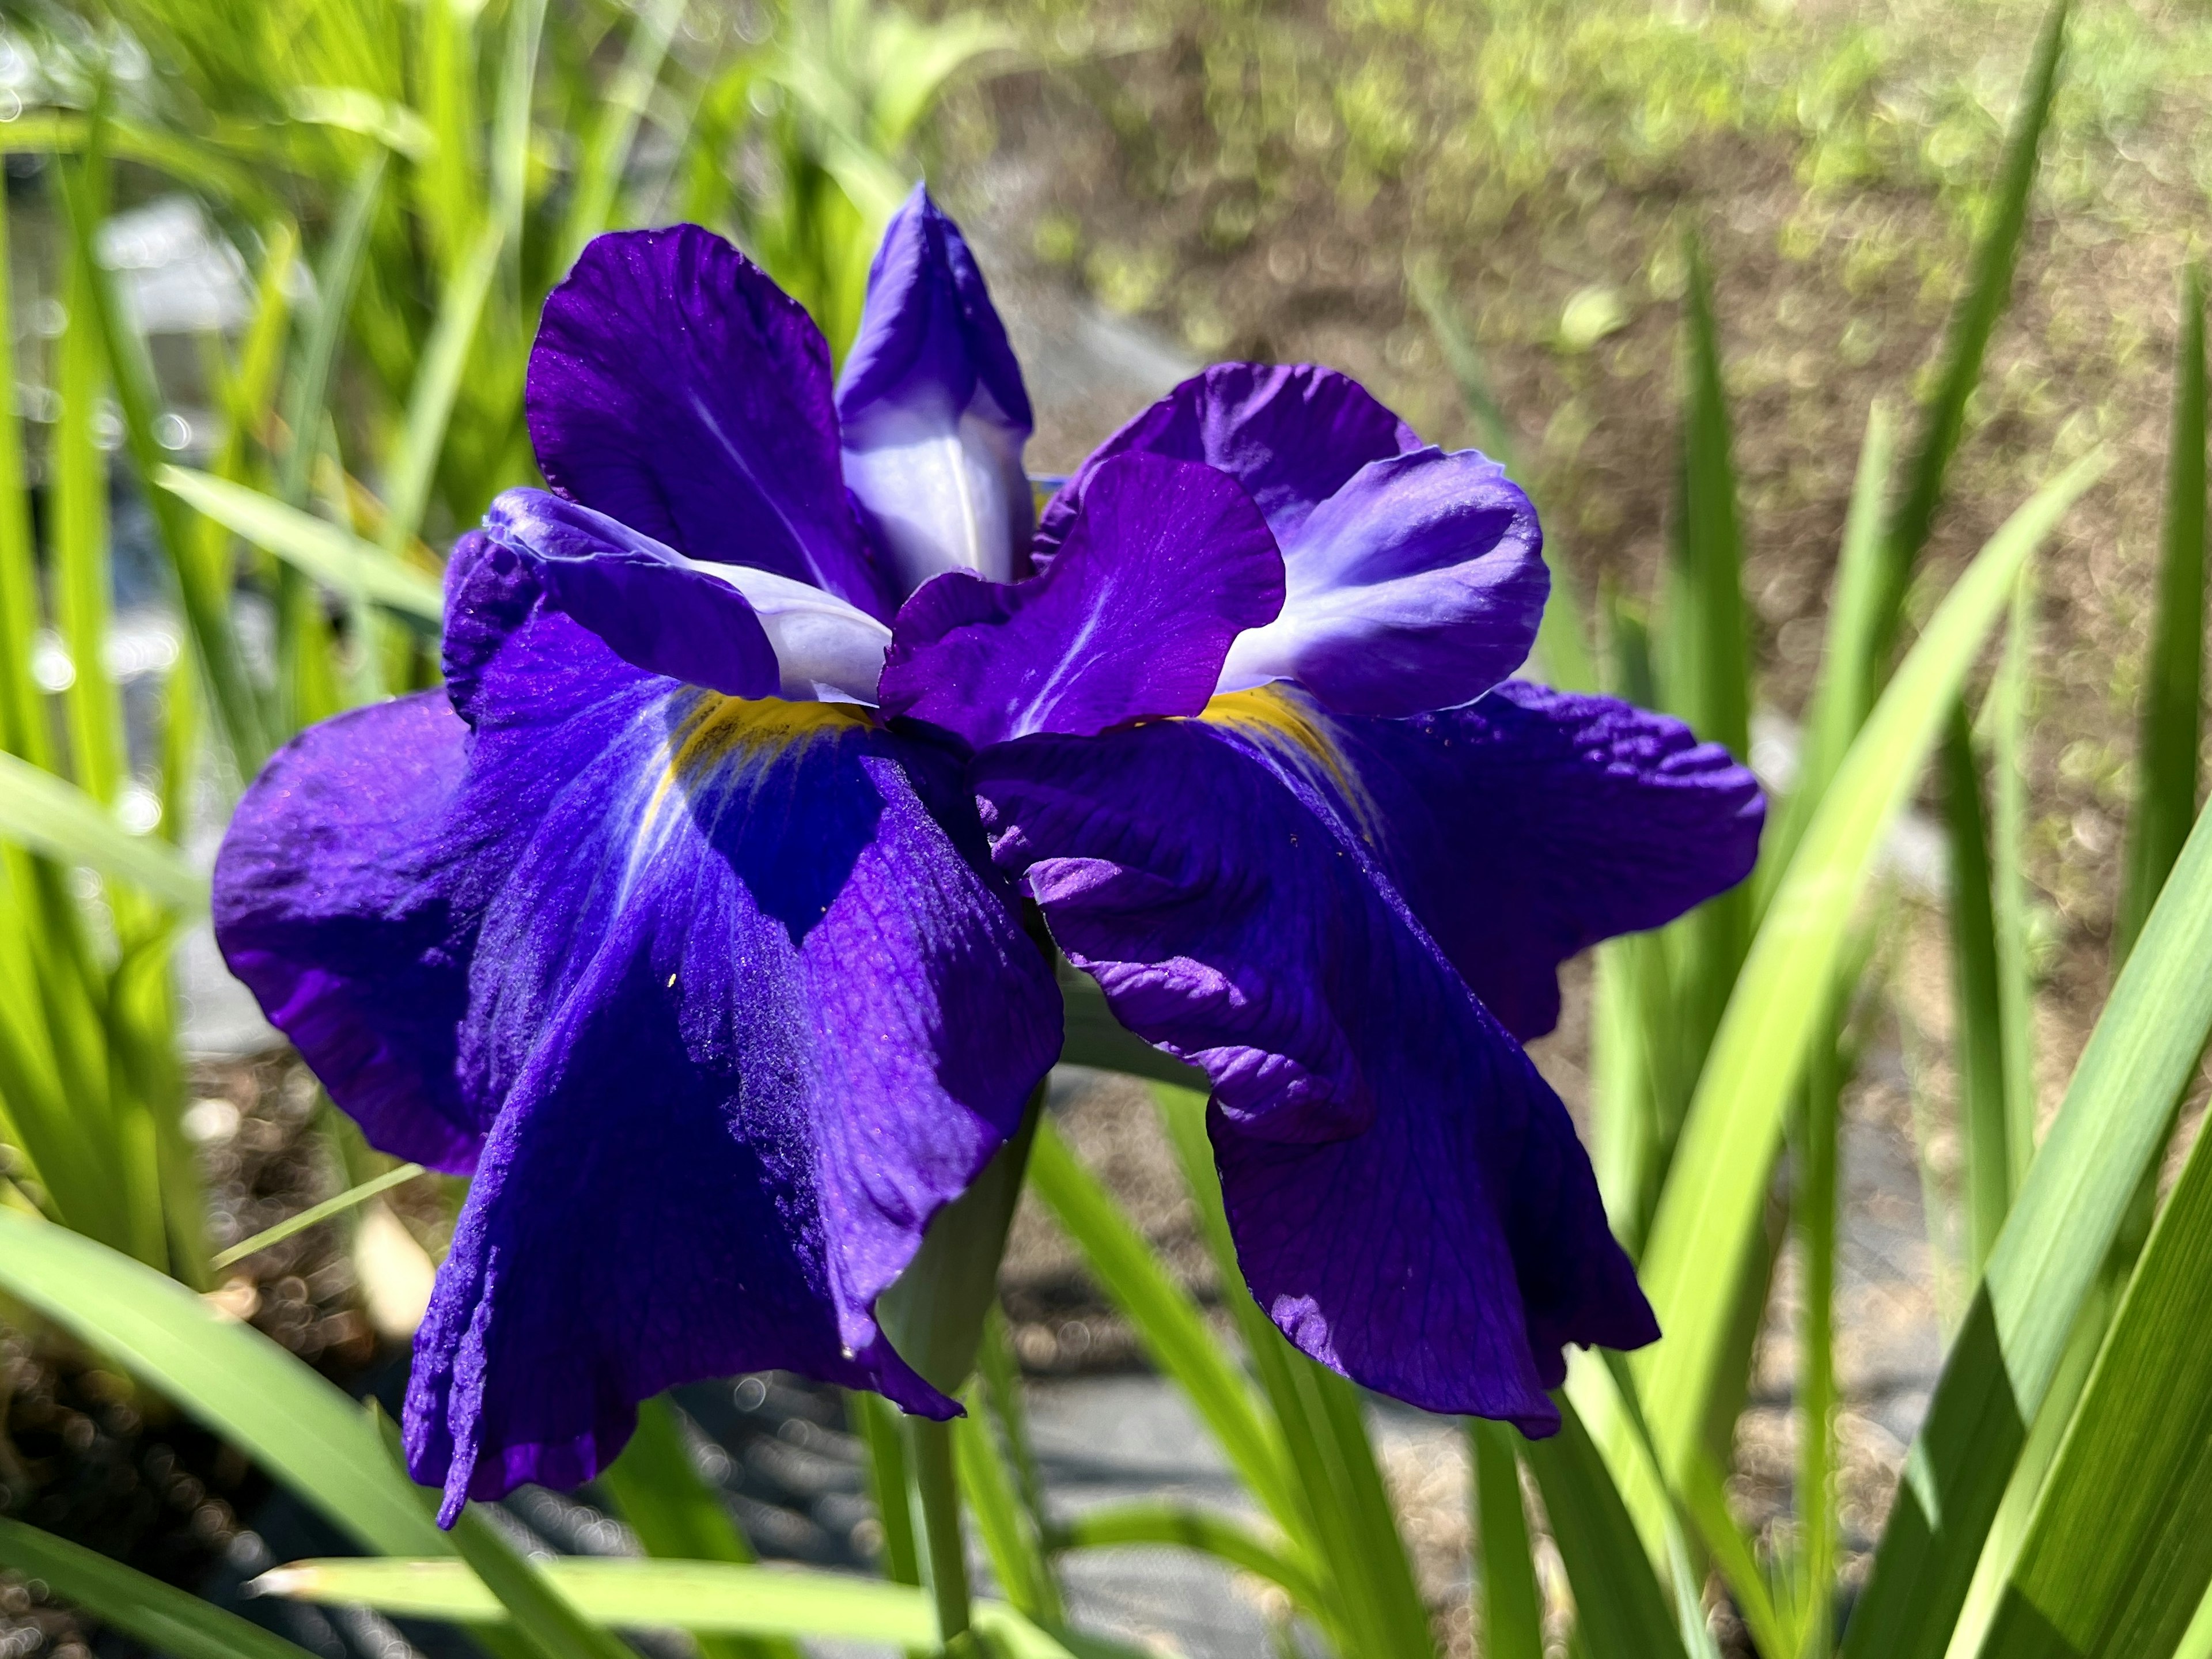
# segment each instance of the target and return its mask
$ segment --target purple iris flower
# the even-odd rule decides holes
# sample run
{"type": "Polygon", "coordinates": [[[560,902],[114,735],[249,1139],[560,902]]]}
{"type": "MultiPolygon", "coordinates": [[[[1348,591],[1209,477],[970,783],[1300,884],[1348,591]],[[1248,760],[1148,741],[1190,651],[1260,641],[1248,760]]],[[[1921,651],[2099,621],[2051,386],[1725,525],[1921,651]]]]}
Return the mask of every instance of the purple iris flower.
{"type": "Polygon", "coordinates": [[[404,1424],[411,1468],[447,1501],[590,1479],[628,1438],[639,1401],[683,1380],[775,1365],[866,1389],[934,1417],[958,1408],[894,1351],[872,1313],[931,1221],[1008,1139],[1060,1044],[1051,967],[1022,925],[1025,898],[1129,1028],[1209,1073],[1211,1127],[1247,1279],[1293,1342],[1358,1381],[1421,1405],[1550,1427],[1564,1342],[1636,1346],[1656,1333],[1565,1111],[1518,1046],[1557,1018],[1557,963],[1599,938],[1666,921],[1748,871],[1763,808],[1748,774],[1671,720],[1505,678],[1526,655],[1547,587],[1534,511],[1493,463],[1427,447],[1351,380],[1319,368],[1223,365],[1179,388],[1092,455],[1033,527],[1021,456],[1031,419],[1019,372],[966,244],[920,190],[890,226],[841,382],[811,320],[740,253],[697,227],[600,237],[547,303],[527,384],[530,431],[550,491],[509,490],[450,561],[443,690],[351,712],[301,734],[246,793],[216,866],[217,934],[231,965],[377,1146],[475,1179],[417,1343],[404,1424]]]}

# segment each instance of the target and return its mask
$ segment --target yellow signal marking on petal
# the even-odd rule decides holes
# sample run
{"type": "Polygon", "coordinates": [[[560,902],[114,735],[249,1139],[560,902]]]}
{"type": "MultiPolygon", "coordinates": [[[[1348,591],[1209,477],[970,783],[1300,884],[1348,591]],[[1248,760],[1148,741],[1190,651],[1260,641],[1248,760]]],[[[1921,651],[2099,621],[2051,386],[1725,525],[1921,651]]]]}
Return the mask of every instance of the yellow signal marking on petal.
{"type": "Polygon", "coordinates": [[[661,771],[639,827],[641,842],[650,836],[668,794],[679,781],[695,780],[741,752],[773,752],[798,748],[817,738],[872,726],[872,713],[858,704],[832,702],[802,702],[777,698],[746,699],[703,691],[666,740],[661,771]]]}
{"type": "Polygon", "coordinates": [[[1255,688],[1213,696],[1198,718],[1203,721],[1236,731],[1299,769],[1318,767],[1335,787],[1336,793],[1358,820],[1358,828],[1364,839],[1373,844],[1377,815],[1362,784],[1346,761],[1334,739],[1304,696],[1276,682],[1255,688]]]}

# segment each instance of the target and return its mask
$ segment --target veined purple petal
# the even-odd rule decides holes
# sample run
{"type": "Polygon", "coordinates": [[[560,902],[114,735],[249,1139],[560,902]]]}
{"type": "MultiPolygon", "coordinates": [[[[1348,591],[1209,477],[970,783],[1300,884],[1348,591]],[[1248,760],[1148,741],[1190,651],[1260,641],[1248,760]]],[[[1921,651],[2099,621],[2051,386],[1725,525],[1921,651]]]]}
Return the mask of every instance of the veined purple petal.
{"type": "Polygon", "coordinates": [[[1237,479],[1256,502],[1285,550],[1311,511],[1340,489],[1366,464],[1422,447],[1413,431],[1348,376],[1316,365],[1215,364],[1181,385],[1107,439],[1045,507],[1035,544],[1041,564],[1066,538],[1096,471],[1113,457],[1125,453],[1150,453],[1216,466],[1237,479]]]}
{"type": "Polygon", "coordinates": [[[1205,705],[1232,638],[1273,617],[1281,604],[1282,563],[1264,520],[1245,492],[1218,470],[1146,454],[1116,458],[1094,472],[1079,517],[1049,570],[1018,586],[995,586],[958,572],[938,578],[912,597],[900,611],[879,693],[886,714],[915,716],[956,733],[975,749],[1042,731],[1086,734],[1142,718],[1194,714],[1205,705]]]}
{"type": "Polygon", "coordinates": [[[465,1097],[456,1073],[458,1025],[465,1010],[476,916],[439,883],[446,817],[465,770],[466,728],[436,690],[354,710],[304,732],[275,756],[241,799],[223,841],[214,872],[215,931],[228,965],[379,1149],[452,1174],[473,1167],[484,1121],[465,1097]]]}
{"type": "Polygon", "coordinates": [[[1755,778],[1717,744],[1700,744],[1681,722],[1602,696],[1570,695],[1523,681],[1509,681],[1469,707],[1406,720],[1347,720],[1324,722],[1382,824],[1381,857],[1413,910],[1489,1009],[1523,1041],[1551,1030],[1559,1016],[1558,964],[1602,939],[1661,926],[1747,877],[1756,860],[1765,805],[1755,778]]]}
{"type": "Polygon", "coordinates": [[[1214,1089],[1209,1123],[1243,1271],[1262,1307],[1300,1349],[1365,1385],[1429,1409],[1505,1418],[1540,1434],[1558,1423],[1545,1390],[1562,1381],[1566,1341],[1632,1348],[1657,1334],[1630,1264],[1608,1231],[1591,1171],[1563,1106],[1410,912],[1370,848],[1383,829],[1311,702],[1273,688],[1231,700],[1200,720],[1157,723],[1085,740],[1042,738],[986,751],[970,766],[1002,868],[1024,874],[1063,950],[1097,980],[1118,1018],[1133,1030],[1207,1071],[1214,1089]]]}
{"type": "Polygon", "coordinates": [[[673,550],[594,510],[533,489],[510,489],[493,501],[485,526],[491,538],[532,562],[550,602],[599,635],[624,660],[641,669],[737,696],[759,697],[775,692],[781,678],[776,650],[750,604],[735,586],[711,574],[716,567],[685,561],[673,550]]]}
{"type": "Polygon", "coordinates": [[[931,1215],[964,1188],[1003,1140],[1057,1049],[1057,994],[988,855],[959,767],[935,748],[904,742],[849,705],[735,700],[638,672],[570,617],[526,595],[536,576],[513,550],[477,540],[459,586],[478,600],[463,632],[471,733],[425,700],[353,716],[313,732],[251,797],[217,880],[227,943],[284,952],[283,966],[376,1040],[398,1028],[411,1086],[441,1079],[477,1175],[418,1344],[405,1428],[415,1473],[447,1490],[447,1512],[528,1479],[574,1485],[601,1468],[629,1435],[637,1401],[678,1381],[774,1364],[945,1414],[957,1408],[909,1370],[875,1328],[871,1304],[910,1260],[931,1215]],[[443,734],[411,775],[412,728],[354,756],[349,732],[388,720],[443,734]],[[418,984],[434,1007],[392,1000],[418,984]],[[270,871],[279,840],[293,861],[270,871]]]}
{"type": "Polygon", "coordinates": [[[1224,668],[1222,690],[1239,690],[1276,678],[1294,679],[1332,708],[1348,714],[1405,715],[1463,703],[1480,695],[1520,666],[1533,643],[1549,586],[1536,515],[1527,498],[1497,465],[1474,451],[1446,453],[1432,447],[1367,465],[1312,511],[1284,543],[1288,592],[1279,618],[1237,639],[1224,668]]]}
{"type": "Polygon", "coordinates": [[[901,594],[946,571],[968,570],[998,582],[1024,575],[1033,509],[1021,456],[1033,422],[1021,374],[975,261],[957,228],[919,185],[890,224],[871,270],[863,317],[838,390],[844,475],[860,513],[886,554],[901,594]]]}
{"type": "Polygon", "coordinates": [[[806,313],[732,246],[696,225],[663,230],[613,233],[597,238],[546,301],[526,389],[529,424],[540,468],[554,489],[695,559],[753,565],[822,588],[878,617],[890,614],[887,597],[866,554],[843,485],[826,343],[806,313]]]}

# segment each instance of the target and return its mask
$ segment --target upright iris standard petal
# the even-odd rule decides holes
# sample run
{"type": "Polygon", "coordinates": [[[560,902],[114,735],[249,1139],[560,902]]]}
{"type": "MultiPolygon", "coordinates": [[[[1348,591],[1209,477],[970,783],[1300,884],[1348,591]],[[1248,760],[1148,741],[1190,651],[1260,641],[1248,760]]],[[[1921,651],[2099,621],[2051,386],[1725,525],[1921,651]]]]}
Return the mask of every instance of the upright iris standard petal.
{"type": "Polygon", "coordinates": [[[1000,583],[1024,575],[1033,507],[1021,458],[1033,421],[1021,374],[975,260],[956,227],[919,186],[890,222],[871,270],[863,316],[838,389],[845,477],[859,509],[886,554],[902,594],[945,571],[967,570],[1000,583]]]}
{"type": "Polygon", "coordinates": [[[1270,690],[1197,721],[1158,723],[1085,741],[1044,737],[988,751],[972,767],[1003,867],[1024,872],[1062,949],[1096,977],[1123,1024],[1207,1071],[1215,1091],[1209,1121],[1242,1266],[1259,1302],[1298,1347],[1363,1383],[1431,1410],[1506,1418],[1538,1434],[1558,1423],[1544,1390],[1562,1380],[1565,1341],[1635,1347],[1657,1334],[1629,1263],[1607,1230],[1593,1176],[1562,1105],[1420,927],[1369,851],[1378,826],[1340,756],[1295,699],[1270,690]]]}
{"type": "Polygon", "coordinates": [[[1468,702],[1512,672],[1528,654],[1549,587],[1536,516],[1524,494],[1483,455],[1425,447],[1412,430],[1351,380],[1326,369],[1230,363],[1194,376],[1109,440],[1048,507],[1037,539],[1042,556],[1066,534],[1097,469],[1115,454],[1148,453],[1206,460],[1237,477],[1260,505],[1281,547],[1288,578],[1285,606],[1273,624],[1240,637],[1227,659],[1219,689],[1233,692],[1279,678],[1297,681],[1339,713],[1400,716],[1468,702]]]}
{"type": "Polygon", "coordinates": [[[368,1120],[380,1140],[447,1113],[477,1174],[419,1341],[405,1425],[412,1468],[447,1490],[446,1510],[531,1479],[574,1485],[603,1467],[629,1434],[637,1401],[678,1381],[768,1365],[789,1367],[944,1415],[953,1405],[914,1374],[876,1329],[871,1304],[912,1258],[929,1217],[966,1187],[1003,1141],[1057,1049],[1057,994],[988,856],[957,763],[896,737],[851,705],[743,701],[640,672],[542,596],[532,563],[506,546],[471,541],[453,595],[470,730],[425,699],[348,717],[303,740],[251,799],[218,876],[225,944],[241,962],[258,950],[315,994],[301,1005],[340,1035],[339,1058],[384,1041],[400,1113],[368,1120]]]}
{"type": "Polygon", "coordinates": [[[1114,456],[1147,453],[1210,465],[1228,472],[1247,489],[1286,550],[1307,516],[1369,463],[1422,447],[1419,436],[1352,379],[1316,365],[1215,364],[1181,385],[1108,438],[1048,503],[1040,522],[1036,547],[1041,560],[1055,551],[1072,527],[1095,472],[1114,456]]]}
{"type": "Polygon", "coordinates": [[[1468,702],[1520,666],[1532,645],[1550,586],[1536,516],[1525,495],[1495,464],[1473,451],[1449,454],[1432,447],[1369,464],[1314,509],[1284,545],[1288,587],[1282,613],[1273,623],[1238,637],[1224,665],[1221,689],[1237,691],[1277,678],[1294,679],[1334,709],[1347,714],[1401,715],[1468,702]]]}
{"type": "Polygon", "coordinates": [[[272,759],[239,804],[214,870],[215,927],[228,963],[373,1144],[393,1155],[456,1174],[473,1167],[486,1120],[464,1095],[457,1073],[457,1030],[465,1010],[476,915],[441,881],[447,811],[464,774],[466,728],[436,691],[354,710],[301,733],[272,759]]]}
{"type": "Polygon", "coordinates": [[[688,224],[668,230],[613,233],[596,239],[547,301],[530,363],[526,398],[530,429],[541,471],[557,491],[695,559],[753,565],[822,588],[878,617],[889,615],[890,598],[868,558],[843,485],[826,343],[807,313],[743,255],[712,233],[688,224]]]}
{"type": "Polygon", "coordinates": [[[550,602],[599,635],[625,661],[645,670],[734,696],[757,697],[775,692],[781,678],[775,650],[758,616],[738,589],[661,544],[588,507],[532,489],[511,489],[494,501],[486,520],[490,537],[532,562],[550,602]]]}
{"type": "Polygon", "coordinates": [[[1257,507],[1231,478],[1210,467],[1133,454],[1109,461],[1093,475],[1080,517],[1048,571],[1016,586],[995,586],[959,573],[939,577],[911,598],[899,613],[879,694],[886,714],[913,715],[954,732],[975,749],[1041,731],[1087,734],[1141,718],[1194,714],[1206,704],[1233,637],[1272,618],[1282,604],[1282,561],[1257,507]]]}
{"type": "Polygon", "coordinates": [[[1602,939],[1661,926],[1747,877],[1756,860],[1765,806],[1755,778],[1717,744],[1700,744],[1681,722],[1605,697],[1570,694],[1511,680],[1470,707],[1407,720],[1312,719],[1328,728],[1348,770],[1386,828],[1380,856],[1412,909],[1491,1012],[1523,1041],[1549,1031],[1559,1018],[1558,964],[1602,939]]]}

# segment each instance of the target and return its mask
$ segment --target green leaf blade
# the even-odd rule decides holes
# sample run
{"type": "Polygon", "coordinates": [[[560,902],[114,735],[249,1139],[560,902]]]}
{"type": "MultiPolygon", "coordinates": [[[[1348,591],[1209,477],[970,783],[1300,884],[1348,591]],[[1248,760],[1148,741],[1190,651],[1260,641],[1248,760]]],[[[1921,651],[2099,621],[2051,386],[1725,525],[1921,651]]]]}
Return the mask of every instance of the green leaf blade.
{"type": "Polygon", "coordinates": [[[2191,1079],[2212,1022],[2212,815],[2201,815],[2083,1053],[2061,1109],[2009,1213],[1980,1289],[1948,1357],[1867,1585],[1845,1636],[1845,1659],[1936,1659],[1959,1612],[2013,1468],[2059,1367],[2077,1316],[2139,1187],[2163,1146],[2173,1104],[2191,1079]]]}
{"type": "Polygon", "coordinates": [[[1790,1101],[1829,1003],[1832,981],[1843,957],[1847,924],[1888,826],[1895,820],[1968,669],[2030,554],[2106,465],[2097,453],[2075,464],[2014,513],[1955,584],[1847,755],[1783,879],[1757,935],[1700,1078],[1641,1265],[1665,1338],[1637,1357],[1638,1373],[1660,1455],[1672,1473],[1686,1466],[1717,1374],[1732,1308],[1714,1290],[1732,1285],[1751,1242],[1790,1101]]]}
{"type": "Polygon", "coordinates": [[[72,1542],[0,1516],[0,1566],[46,1583],[52,1590],[170,1659],[311,1659],[307,1651],[249,1621],[72,1542]]]}

